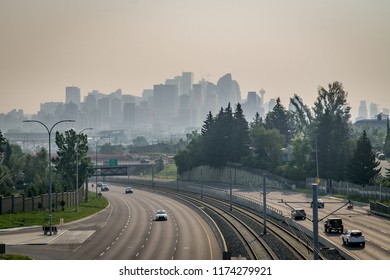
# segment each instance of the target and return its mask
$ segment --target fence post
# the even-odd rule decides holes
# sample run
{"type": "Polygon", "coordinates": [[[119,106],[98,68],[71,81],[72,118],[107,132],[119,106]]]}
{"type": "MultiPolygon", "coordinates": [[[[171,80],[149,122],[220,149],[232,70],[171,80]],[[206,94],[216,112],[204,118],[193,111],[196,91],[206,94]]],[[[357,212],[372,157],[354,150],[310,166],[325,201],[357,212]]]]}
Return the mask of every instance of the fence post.
{"type": "Polygon", "coordinates": [[[14,213],[15,206],[14,208],[15,199],[14,195],[11,195],[11,213],[14,213]]]}

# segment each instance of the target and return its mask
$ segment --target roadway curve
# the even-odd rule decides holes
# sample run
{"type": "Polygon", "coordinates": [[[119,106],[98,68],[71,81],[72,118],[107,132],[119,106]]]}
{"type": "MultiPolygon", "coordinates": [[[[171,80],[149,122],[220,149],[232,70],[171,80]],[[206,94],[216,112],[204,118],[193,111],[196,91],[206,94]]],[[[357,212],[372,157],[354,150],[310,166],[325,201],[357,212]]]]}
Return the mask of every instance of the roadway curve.
{"type": "Polygon", "coordinates": [[[67,231],[49,245],[27,245],[13,246],[7,253],[21,253],[36,259],[83,259],[122,260],[128,259],[137,260],[153,260],[164,259],[193,260],[197,259],[204,260],[222,259],[222,251],[219,247],[216,237],[207,223],[193,210],[187,206],[169,197],[152,192],[148,192],[135,188],[133,194],[125,194],[124,187],[110,185],[110,191],[102,193],[110,202],[109,207],[97,214],[84,220],[64,225],[62,230],[67,231]],[[168,221],[154,221],[155,212],[159,209],[165,209],[168,213],[168,221]]]}

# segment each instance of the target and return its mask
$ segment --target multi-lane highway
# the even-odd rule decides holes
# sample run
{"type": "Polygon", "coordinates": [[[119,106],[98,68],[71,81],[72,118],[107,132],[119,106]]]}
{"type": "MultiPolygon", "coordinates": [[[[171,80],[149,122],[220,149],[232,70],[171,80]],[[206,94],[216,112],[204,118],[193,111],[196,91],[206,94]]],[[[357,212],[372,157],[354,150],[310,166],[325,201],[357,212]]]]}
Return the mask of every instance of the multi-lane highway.
{"type": "MultiPolygon", "coordinates": [[[[325,207],[318,209],[318,217],[319,221],[318,226],[319,234],[323,237],[333,242],[335,248],[346,251],[358,259],[365,260],[390,260],[390,220],[373,215],[369,215],[369,206],[366,204],[354,204],[353,209],[347,209],[347,207],[341,207],[347,203],[343,200],[328,196],[321,197],[325,203],[325,207]],[[365,248],[357,247],[350,247],[342,244],[341,235],[338,233],[324,233],[324,218],[329,215],[332,217],[342,218],[344,227],[344,230],[351,229],[359,229],[364,233],[366,240],[366,244],[365,248]]],[[[281,211],[288,220],[290,217],[291,207],[296,208],[304,208],[307,214],[308,219],[303,221],[299,220],[296,222],[303,225],[309,229],[313,229],[312,218],[312,209],[310,205],[311,198],[303,193],[274,191],[270,191],[267,195],[267,204],[281,211]]],[[[248,188],[237,189],[236,193],[249,198],[259,200],[260,198],[259,192],[255,192],[248,188]]]]}
{"type": "MultiPolygon", "coordinates": [[[[125,194],[125,188],[111,185],[110,191],[103,194],[110,200],[110,206],[98,214],[81,221],[64,225],[61,231],[61,235],[47,245],[19,245],[7,247],[7,253],[19,253],[30,256],[36,259],[107,259],[111,260],[120,259],[222,259],[222,250],[218,245],[217,239],[207,223],[192,209],[167,196],[151,191],[147,192],[135,187],[133,194],[125,194]],[[155,212],[159,209],[165,209],[168,214],[168,221],[154,221],[155,212]]],[[[326,208],[318,209],[319,225],[319,235],[331,242],[336,249],[346,251],[356,259],[369,260],[390,260],[390,220],[368,214],[368,206],[355,204],[352,210],[344,207],[345,201],[328,196],[323,198],[326,208]],[[325,233],[323,226],[325,217],[329,216],[343,218],[344,229],[360,229],[365,234],[366,240],[365,248],[347,246],[342,244],[340,233],[325,233]]],[[[291,208],[305,208],[308,219],[296,222],[310,230],[313,226],[312,221],[312,210],[310,206],[310,196],[295,192],[270,190],[267,194],[267,204],[281,212],[289,220],[291,208]]],[[[253,200],[262,200],[258,191],[248,187],[236,186],[233,190],[233,194],[253,200]]]]}
{"type": "Polygon", "coordinates": [[[214,234],[207,223],[192,209],[168,197],[156,193],[143,191],[135,188],[133,194],[125,194],[125,187],[110,185],[110,191],[102,193],[110,202],[109,207],[97,214],[84,220],[69,224],[65,224],[62,229],[62,234],[55,239],[49,244],[7,246],[7,253],[21,253],[36,259],[101,259],[116,260],[133,259],[137,260],[178,259],[190,260],[199,259],[205,260],[222,259],[222,251],[214,234]],[[155,221],[155,212],[159,209],[165,209],[168,214],[168,221],[155,221]]]}

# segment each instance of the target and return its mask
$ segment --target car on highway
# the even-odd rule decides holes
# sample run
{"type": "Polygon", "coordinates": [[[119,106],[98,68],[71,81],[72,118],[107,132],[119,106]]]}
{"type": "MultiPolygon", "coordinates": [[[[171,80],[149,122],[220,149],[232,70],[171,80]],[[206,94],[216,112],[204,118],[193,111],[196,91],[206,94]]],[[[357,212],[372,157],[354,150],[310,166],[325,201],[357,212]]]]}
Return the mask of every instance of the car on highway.
{"type": "Polygon", "coordinates": [[[101,189],[101,191],[109,191],[109,187],[108,184],[102,184],[101,189]]]}
{"type": "Polygon", "coordinates": [[[304,209],[302,208],[296,208],[291,211],[291,218],[295,220],[299,219],[304,220],[306,219],[306,213],[304,209]]]}
{"type": "Polygon", "coordinates": [[[133,191],[132,187],[127,187],[125,190],[126,195],[128,193],[133,193],[133,191]]]}
{"type": "Polygon", "coordinates": [[[327,218],[325,222],[324,223],[324,231],[330,233],[333,231],[335,231],[341,233],[342,233],[344,229],[343,225],[342,220],[341,218],[327,218]]]}
{"type": "Polygon", "coordinates": [[[167,212],[164,210],[157,210],[155,217],[155,220],[158,221],[162,220],[166,221],[168,218],[167,212]]]}
{"type": "Polygon", "coordinates": [[[353,229],[354,230],[349,230],[345,231],[342,235],[342,241],[344,245],[358,245],[362,247],[363,249],[365,246],[365,237],[363,233],[359,230],[353,229]]]}
{"type": "MultiPolygon", "coordinates": [[[[317,207],[320,208],[324,208],[324,201],[321,199],[317,199],[317,207]]],[[[314,203],[312,200],[310,203],[310,207],[312,208],[314,203]]]]}

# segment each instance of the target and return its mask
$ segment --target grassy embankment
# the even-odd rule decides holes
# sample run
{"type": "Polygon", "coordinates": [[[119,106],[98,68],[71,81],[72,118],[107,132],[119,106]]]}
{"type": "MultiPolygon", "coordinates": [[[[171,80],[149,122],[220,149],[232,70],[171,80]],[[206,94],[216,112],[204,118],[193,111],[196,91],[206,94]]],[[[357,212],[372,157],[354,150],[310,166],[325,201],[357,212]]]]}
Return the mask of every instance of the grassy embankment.
{"type": "MultiPolygon", "coordinates": [[[[85,202],[85,198],[80,198],[79,212],[76,212],[76,207],[65,207],[64,210],[58,209],[58,210],[53,208],[52,217],[52,221],[53,225],[57,225],[60,223],[60,219],[63,219],[64,223],[74,221],[91,215],[106,208],[108,204],[107,200],[104,196],[96,197],[96,193],[90,192],[88,202],[85,202]]],[[[21,213],[17,213],[0,215],[0,229],[34,226],[40,226],[49,224],[49,212],[46,208],[46,210],[39,210],[31,212],[21,213]]]]}

